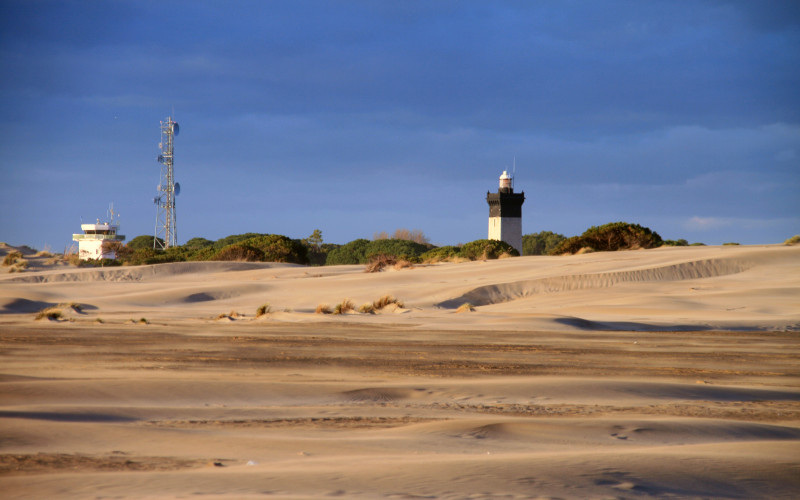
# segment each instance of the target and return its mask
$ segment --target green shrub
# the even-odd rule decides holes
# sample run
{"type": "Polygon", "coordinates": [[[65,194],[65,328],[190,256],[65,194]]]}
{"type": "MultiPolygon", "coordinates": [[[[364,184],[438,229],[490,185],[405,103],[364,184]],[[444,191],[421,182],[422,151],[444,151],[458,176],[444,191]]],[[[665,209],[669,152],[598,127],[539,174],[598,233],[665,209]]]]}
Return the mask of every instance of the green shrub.
{"type": "Polygon", "coordinates": [[[223,248],[214,255],[212,260],[219,261],[235,261],[256,262],[260,262],[264,260],[264,253],[260,250],[244,244],[238,243],[234,243],[223,248]]]}
{"type": "Polygon", "coordinates": [[[234,235],[230,235],[219,239],[214,242],[213,246],[218,250],[223,248],[229,245],[242,242],[248,239],[265,235],[261,233],[244,233],[242,234],[234,235]]]}
{"type": "Polygon", "coordinates": [[[741,244],[737,242],[726,242],[722,244],[724,245],[722,246],[738,246],[741,244]]]}
{"type": "Polygon", "coordinates": [[[542,231],[542,232],[523,235],[523,255],[546,255],[567,238],[564,235],[547,231],[542,231]]]}
{"type": "Polygon", "coordinates": [[[435,263],[453,260],[458,257],[461,247],[457,246],[441,246],[443,247],[434,248],[425,252],[419,257],[422,262],[435,263]]]}
{"type": "Polygon", "coordinates": [[[269,262],[277,262],[301,264],[308,264],[308,248],[299,240],[294,240],[282,235],[268,234],[248,238],[240,243],[258,250],[263,253],[262,261],[269,262]]]}
{"type": "Polygon", "coordinates": [[[370,241],[365,239],[357,239],[339,247],[331,250],[327,255],[326,261],[326,265],[336,265],[365,264],[367,261],[367,251],[369,247],[370,241]]]}
{"type": "Polygon", "coordinates": [[[784,245],[795,245],[800,244],[800,235],[796,235],[792,237],[786,240],[785,239],[784,245]]]}
{"type": "Polygon", "coordinates": [[[401,239],[380,239],[373,241],[362,239],[357,239],[346,244],[330,250],[327,254],[325,265],[339,265],[366,264],[371,257],[381,255],[394,257],[397,261],[404,260],[414,263],[421,262],[420,256],[432,247],[429,245],[401,239]]]}
{"type": "Polygon", "coordinates": [[[186,250],[199,250],[205,248],[214,246],[214,242],[205,238],[200,237],[196,237],[187,241],[182,247],[186,250]]]}
{"type": "Polygon", "coordinates": [[[470,242],[462,246],[458,256],[471,260],[486,259],[496,259],[505,254],[515,256],[519,256],[519,252],[507,243],[500,240],[494,240],[482,239],[470,242]]]}
{"type": "Polygon", "coordinates": [[[109,267],[120,266],[124,264],[121,260],[104,258],[102,259],[94,259],[80,260],[77,265],[79,267],[109,267]]]}
{"type": "Polygon", "coordinates": [[[687,240],[683,239],[680,239],[676,240],[664,240],[663,243],[664,246],[689,246],[689,244],[687,240]]]}
{"type": "Polygon", "coordinates": [[[428,245],[404,239],[380,239],[369,242],[365,255],[367,259],[376,255],[388,255],[396,257],[399,260],[407,260],[411,262],[420,262],[419,258],[425,252],[432,248],[428,245]]]}
{"type": "Polygon", "coordinates": [[[154,249],[154,239],[157,239],[159,242],[159,247],[163,246],[164,240],[160,238],[156,238],[152,235],[140,235],[130,240],[125,246],[132,250],[147,249],[154,249]]]}
{"type": "Polygon", "coordinates": [[[662,245],[663,241],[659,235],[648,228],[635,224],[623,222],[618,222],[597,226],[593,226],[586,230],[581,236],[568,238],[551,251],[551,255],[574,254],[585,248],[595,251],[611,251],[654,248],[662,245]]]}

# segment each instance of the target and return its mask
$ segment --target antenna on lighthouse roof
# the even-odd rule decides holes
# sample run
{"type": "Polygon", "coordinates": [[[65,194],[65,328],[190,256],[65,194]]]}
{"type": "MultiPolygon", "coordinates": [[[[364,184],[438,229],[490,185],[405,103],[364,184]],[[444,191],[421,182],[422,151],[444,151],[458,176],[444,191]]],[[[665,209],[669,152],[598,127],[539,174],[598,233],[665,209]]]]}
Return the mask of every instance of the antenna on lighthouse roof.
{"type": "Polygon", "coordinates": [[[513,190],[514,184],[515,175],[516,167],[516,158],[514,155],[513,160],[512,177],[511,182],[511,186],[513,190]]]}

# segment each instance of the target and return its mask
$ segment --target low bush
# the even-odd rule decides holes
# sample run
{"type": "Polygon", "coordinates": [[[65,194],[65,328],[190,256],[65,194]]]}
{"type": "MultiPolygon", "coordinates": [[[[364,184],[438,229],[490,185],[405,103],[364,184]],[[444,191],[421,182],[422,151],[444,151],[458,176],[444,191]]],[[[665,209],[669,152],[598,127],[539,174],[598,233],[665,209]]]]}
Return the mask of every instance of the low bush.
{"type": "Polygon", "coordinates": [[[248,238],[240,244],[261,251],[263,255],[261,260],[267,262],[276,262],[300,264],[308,264],[308,248],[298,240],[294,240],[282,235],[268,234],[248,238]]]}
{"type": "Polygon", "coordinates": [[[427,251],[420,255],[420,260],[424,263],[434,263],[458,260],[461,247],[457,246],[442,246],[427,251]]]}
{"type": "Polygon", "coordinates": [[[523,235],[523,255],[547,255],[563,241],[567,238],[564,235],[547,231],[542,231],[542,232],[523,235]]]}
{"type": "Polygon", "coordinates": [[[429,245],[401,239],[380,239],[373,241],[358,239],[328,251],[325,265],[367,264],[371,257],[383,255],[392,256],[398,261],[405,260],[411,263],[421,262],[420,256],[432,247],[429,245]]]}
{"type": "Polygon", "coordinates": [[[800,235],[796,235],[792,237],[786,240],[785,239],[784,245],[795,245],[800,244],[800,235]]]}
{"type": "Polygon", "coordinates": [[[470,242],[462,246],[458,255],[469,260],[476,260],[497,259],[504,253],[513,256],[519,256],[519,252],[506,242],[498,240],[493,240],[483,239],[470,242]]]}
{"type": "Polygon", "coordinates": [[[575,254],[585,248],[595,251],[612,251],[655,248],[662,245],[663,241],[659,235],[648,228],[635,224],[623,222],[618,222],[597,226],[593,226],[588,229],[580,236],[568,238],[551,251],[551,255],[575,254]]]}
{"type": "Polygon", "coordinates": [[[419,262],[420,256],[431,248],[432,246],[404,239],[381,239],[370,242],[366,250],[365,255],[367,259],[376,255],[391,255],[400,260],[406,260],[412,262],[419,262]]]}
{"type": "Polygon", "coordinates": [[[320,304],[316,307],[315,312],[317,314],[332,314],[333,311],[328,304],[320,304]]]}
{"type": "Polygon", "coordinates": [[[738,246],[741,244],[737,242],[726,242],[722,244],[724,245],[722,246],[738,246]]]}
{"type": "Polygon", "coordinates": [[[147,249],[154,249],[154,242],[157,240],[159,244],[158,247],[161,248],[164,244],[164,240],[161,238],[157,238],[152,235],[142,235],[132,238],[125,246],[132,250],[147,249]]]}
{"type": "Polygon", "coordinates": [[[196,237],[187,241],[183,246],[184,249],[189,250],[198,250],[214,246],[214,242],[205,238],[200,237],[196,237]]]}
{"type": "Polygon", "coordinates": [[[330,250],[327,255],[325,265],[342,265],[365,264],[367,260],[367,251],[371,241],[364,239],[358,239],[350,242],[337,248],[330,250]]]}
{"type": "Polygon", "coordinates": [[[664,240],[663,243],[664,246],[689,246],[689,244],[687,240],[683,239],[680,239],[676,240],[664,240]]]}
{"type": "Polygon", "coordinates": [[[219,261],[233,261],[256,262],[260,262],[264,260],[264,252],[259,249],[253,247],[242,243],[235,243],[225,247],[217,252],[213,257],[212,260],[219,261]]]}

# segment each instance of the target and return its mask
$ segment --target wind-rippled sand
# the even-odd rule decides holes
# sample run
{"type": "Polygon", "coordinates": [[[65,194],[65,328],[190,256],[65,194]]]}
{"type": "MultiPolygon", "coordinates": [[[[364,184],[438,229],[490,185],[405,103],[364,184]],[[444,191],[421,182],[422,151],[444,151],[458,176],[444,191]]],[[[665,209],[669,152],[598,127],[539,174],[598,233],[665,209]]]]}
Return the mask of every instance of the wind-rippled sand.
{"type": "Polygon", "coordinates": [[[38,266],[34,258],[29,272],[0,275],[0,486],[3,498],[513,498],[796,498],[800,487],[800,247],[750,246],[665,249],[424,266],[374,274],[363,273],[363,266],[310,267],[243,263],[188,263],[101,269],[38,266]],[[404,303],[373,314],[317,315],[316,305],[351,299],[356,307],[390,293],[404,303]],[[34,320],[36,310],[59,307],[62,321],[34,320]],[[268,302],[273,312],[256,319],[256,308],[268,302]],[[466,301],[475,306],[475,312],[455,312],[466,301]]]}

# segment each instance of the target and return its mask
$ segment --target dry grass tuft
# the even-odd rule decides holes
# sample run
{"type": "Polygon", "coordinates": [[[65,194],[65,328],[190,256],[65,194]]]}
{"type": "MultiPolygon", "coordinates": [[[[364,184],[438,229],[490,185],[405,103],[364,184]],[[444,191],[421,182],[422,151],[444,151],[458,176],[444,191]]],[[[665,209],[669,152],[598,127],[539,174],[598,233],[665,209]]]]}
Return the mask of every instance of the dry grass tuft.
{"type": "Polygon", "coordinates": [[[38,252],[33,256],[35,257],[50,258],[54,257],[54,256],[51,252],[46,250],[43,250],[38,252]]]}
{"type": "Polygon", "coordinates": [[[18,260],[22,260],[23,256],[21,252],[15,250],[8,253],[4,258],[2,262],[2,266],[11,266],[15,264],[18,260]]]}
{"type": "Polygon", "coordinates": [[[794,236],[786,240],[785,239],[784,245],[795,245],[800,244],[800,235],[794,235],[794,236]]]}
{"type": "Polygon", "coordinates": [[[267,314],[271,313],[271,309],[270,304],[266,303],[258,307],[258,308],[256,312],[256,318],[258,318],[267,314]]]}
{"type": "Polygon", "coordinates": [[[359,311],[360,313],[369,314],[373,314],[375,313],[375,309],[372,303],[366,303],[361,306],[360,305],[359,311]]]}
{"type": "Polygon", "coordinates": [[[474,312],[475,308],[472,304],[468,303],[464,303],[456,309],[456,313],[470,312],[474,312]]]}
{"type": "Polygon", "coordinates": [[[62,256],[61,261],[62,261],[74,266],[80,266],[80,258],[78,252],[78,248],[74,243],[70,247],[66,247],[62,256]]]}
{"type": "Polygon", "coordinates": [[[397,271],[398,270],[409,268],[413,268],[414,267],[413,263],[407,260],[403,259],[399,259],[395,264],[394,267],[397,271]]]}
{"type": "Polygon", "coordinates": [[[318,314],[330,314],[333,312],[329,305],[327,304],[319,304],[316,308],[315,313],[318,314]]]}
{"type": "Polygon", "coordinates": [[[388,266],[392,266],[396,265],[397,261],[396,257],[392,255],[380,254],[379,255],[375,255],[369,258],[365,268],[365,272],[370,273],[379,272],[388,266]]]}
{"type": "Polygon", "coordinates": [[[389,305],[394,304],[398,307],[403,308],[404,306],[403,302],[400,301],[391,295],[385,295],[374,301],[372,305],[374,310],[381,310],[389,305]]]}
{"type": "Polygon", "coordinates": [[[223,319],[227,319],[234,320],[241,317],[244,317],[244,315],[233,310],[228,313],[222,313],[218,315],[216,319],[218,320],[223,319]]]}
{"type": "Polygon", "coordinates": [[[81,313],[83,312],[81,304],[76,302],[70,302],[68,303],[64,303],[58,304],[58,307],[68,308],[73,310],[74,312],[81,313]]]}
{"type": "Polygon", "coordinates": [[[348,299],[345,299],[334,307],[333,314],[339,315],[340,314],[344,314],[355,311],[355,307],[352,301],[348,299]]]}
{"type": "Polygon", "coordinates": [[[365,268],[365,272],[370,273],[378,272],[382,271],[388,267],[392,267],[397,270],[408,268],[413,268],[413,263],[405,259],[399,258],[393,255],[379,254],[369,258],[365,268]]]}
{"type": "Polygon", "coordinates": [[[46,319],[56,321],[62,319],[63,315],[62,311],[59,308],[46,308],[38,312],[34,320],[46,319]]]}

